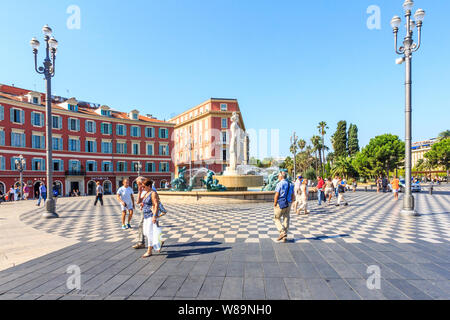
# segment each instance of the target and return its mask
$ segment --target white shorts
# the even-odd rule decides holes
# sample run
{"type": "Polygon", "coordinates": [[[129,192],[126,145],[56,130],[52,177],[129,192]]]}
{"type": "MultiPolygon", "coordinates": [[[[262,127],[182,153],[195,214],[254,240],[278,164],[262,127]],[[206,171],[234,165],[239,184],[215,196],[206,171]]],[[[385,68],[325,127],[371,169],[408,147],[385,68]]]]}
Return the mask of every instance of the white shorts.
{"type": "Polygon", "coordinates": [[[125,203],[127,207],[125,208],[121,203],[121,209],[122,213],[124,211],[133,210],[133,205],[130,201],[129,203],[125,203]]]}
{"type": "Polygon", "coordinates": [[[399,189],[393,189],[393,193],[399,193],[399,189]]]}

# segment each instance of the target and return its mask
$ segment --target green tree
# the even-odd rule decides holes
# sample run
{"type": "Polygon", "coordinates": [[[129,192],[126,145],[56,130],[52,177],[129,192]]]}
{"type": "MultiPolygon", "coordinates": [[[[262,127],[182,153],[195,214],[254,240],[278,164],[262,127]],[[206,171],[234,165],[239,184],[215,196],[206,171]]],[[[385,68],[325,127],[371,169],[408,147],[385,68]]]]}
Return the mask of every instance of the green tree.
{"type": "Polygon", "coordinates": [[[424,157],[429,161],[431,165],[435,167],[440,166],[444,168],[447,172],[447,176],[449,176],[450,164],[450,138],[446,138],[439,142],[434,144],[429,152],[425,153],[424,157]]]}
{"type": "Polygon", "coordinates": [[[366,165],[368,164],[368,160],[367,155],[361,152],[358,152],[352,159],[352,165],[354,168],[358,173],[360,177],[365,178],[370,178],[375,176],[376,174],[370,170],[370,168],[366,165]]]}
{"type": "Polygon", "coordinates": [[[338,175],[342,177],[345,177],[348,181],[348,178],[357,178],[358,174],[352,164],[352,159],[348,157],[341,157],[337,159],[336,160],[332,168],[332,174],[334,175],[338,175]]]}
{"type": "Polygon", "coordinates": [[[302,139],[300,139],[297,144],[300,149],[302,153],[305,148],[306,146],[306,141],[302,139]]]}
{"type": "Polygon", "coordinates": [[[358,129],[356,125],[354,124],[350,124],[348,132],[348,153],[350,157],[352,157],[357,154],[360,150],[358,136],[358,129]]]}
{"type": "Polygon", "coordinates": [[[388,175],[388,171],[398,168],[403,162],[405,154],[405,143],[400,140],[398,136],[390,134],[384,134],[371,139],[368,145],[362,149],[361,153],[362,153],[366,160],[366,170],[371,171],[373,175],[377,175],[385,173],[388,175]]]}
{"type": "Polygon", "coordinates": [[[335,133],[332,137],[333,147],[335,155],[337,158],[342,157],[346,157],[348,156],[347,145],[347,125],[346,121],[339,121],[337,127],[337,129],[335,133]]]}
{"type": "MultiPolygon", "coordinates": [[[[316,159],[318,159],[318,161],[315,161],[320,163],[320,167],[322,164],[322,162],[320,157],[321,151],[321,140],[320,136],[314,135],[311,139],[312,146],[312,150],[315,154],[316,155],[316,159]]],[[[317,168],[318,169],[316,165],[316,172],[318,171],[317,168]]]]}
{"type": "MultiPolygon", "coordinates": [[[[318,126],[319,132],[322,137],[322,164],[325,164],[326,160],[325,159],[325,151],[326,145],[325,147],[325,142],[324,138],[327,132],[325,131],[329,129],[329,128],[326,122],[324,121],[323,121],[318,124],[318,126]]],[[[325,171],[325,169],[323,166],[322,170],[325,171]]]]}

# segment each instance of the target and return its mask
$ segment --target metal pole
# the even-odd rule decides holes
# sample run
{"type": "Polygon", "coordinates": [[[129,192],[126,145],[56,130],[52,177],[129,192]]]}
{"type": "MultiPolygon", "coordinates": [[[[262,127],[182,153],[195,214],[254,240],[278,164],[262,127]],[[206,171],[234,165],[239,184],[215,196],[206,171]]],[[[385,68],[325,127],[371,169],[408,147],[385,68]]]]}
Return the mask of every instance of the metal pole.
{"type": "Polygon", "coordinates": [[[46,39],[47,46],[46,51],[46,58],[44,62],[45,71],[46,93],[46,150],[47,158],[46,165],[47,187],[47,200],[45,204],[46,210],[43,214],[43,218],[58,218],[58,216],[55,211],[56,211],[55,201],[53,197],[53,171],[52,148],[52,107],[51,82],[52,74],[50,69],[52,64],[51,63],[49,55],[49,48],[48,39],[46,39]]]}
{"type": "Polygon", "coordinates": [[[20,169],[20,189],[19,194],[20,198],[18,199],[23,200],[23,170],[22,163],[19,165],[21,166],[20,169]]]}
{"type": "Polygon", "coordinates": [[[402,213],[407,215],[416,216],[414,201],[414,197],[412,196],[411,181],[411,167],[412,149],[411,151],[412,143],[412,57],[413,43],[411,25],[411,13],[409,10],[406,14],[407,21],[406,22],[407,34],[404,41],[405,77],[405,193],[403,201],[403,206],[402,213]]]}

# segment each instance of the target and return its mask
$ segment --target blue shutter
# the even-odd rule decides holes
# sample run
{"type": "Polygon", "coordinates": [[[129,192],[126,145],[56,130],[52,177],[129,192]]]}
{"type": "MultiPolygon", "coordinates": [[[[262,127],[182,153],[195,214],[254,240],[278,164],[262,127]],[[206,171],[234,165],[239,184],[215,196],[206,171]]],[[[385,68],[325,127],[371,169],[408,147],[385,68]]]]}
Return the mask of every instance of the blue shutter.
{"type": "Polygon", "coordinates": [[[68,130],[71,130],[71,125],[70,127],[71,121],[70,120],[72,119],[68,118],[68,130]]]}
{"type": "Polygon", "coordinates": [[[93,152],[96,153],[97,153],[97,144],[95,140],[93,143],[93,152]]]}
{"type": "Polygon", "coordinates": [[[62,129],[62,117],[58,117],[58,118],[59,126],[58,124],[59,129],[62,129]]]}
{"type": "Polygon", "coordinates": [[[94,172],[97,172],[98,171],[97,168],[98,170],[97,165],[97,161],[95,161],[94,164],[94,172]]]}
{"type": "Polygon", "coordinates": [[[1,156],[0,159],[0,170],[6,170],[5,165],[5,157],[1,156]]]}
{"type": "Polygon", "coordinates": [[[24,124],[25,122],[24,111],[22,110],[20,110],[21,124],[24,124]]]}
{"type": "Polygon", "coordinates": [[[4,108],[1,104],[0,107],[0,121],[4,120],[4,108]]]}
{"type": "Polygon", "coordinates": [[[128,153],[127,149],[127,145],[125,142],[124,147],[124,154],[127,154],[128,153]]]}
{"type": "Polygon", "coordinates": [[[45,125],[44,121],[45,123],[44,118],[44,114],[41,113],[40,116],[41,122],[41,126],[44,126],[45,125]]]}
{"type": "Polygon", "coordinates": [[[5,134],[4,130],[0,130],[0,146],[4,146],[5,144],[5,134]]]}
{"type": "Polygon", "coordinates": [[[85,132],[88,132],[88,124],[89,120],[85,120],[85,132]]]}
{"type": "Polygon", "coordinates": [[[41,136],[40,139],[41,144],[40,145],[41,149],[45,149],[45,137],[43,136],[41,136]]]}
{"type": "Polygon", "coordinates": [[[78,119],[76,119],[77,131],[80,131],[80,120],[78,119]]]}
{"type": "Polygon", "coordinates": [[[15,159],[13,156],[11,159],[11,170],[16,170],[15,167],[15,159]]]}
{"type": "Polygon", "coordinates": [[[14,122],[14,111],[11,107],[10,112],[10,121],[11,123],[14,122]]]}
{"type": "Polygon", "coordinates": [[[112,135],[112,124],[110,124],[108,125],[109,129],[109,134],[112,135]]]}
{"type": "Polygon", "coordinates": [[[89,141],[86,140],[85,143],[85,152],[88,152],[88,145],[89,141]]]}
{"type": "Polygon", "coordinates": [[[35,112],[31,112],[31,123],[34,127],[36,125],[35,120],[35,112]]]}

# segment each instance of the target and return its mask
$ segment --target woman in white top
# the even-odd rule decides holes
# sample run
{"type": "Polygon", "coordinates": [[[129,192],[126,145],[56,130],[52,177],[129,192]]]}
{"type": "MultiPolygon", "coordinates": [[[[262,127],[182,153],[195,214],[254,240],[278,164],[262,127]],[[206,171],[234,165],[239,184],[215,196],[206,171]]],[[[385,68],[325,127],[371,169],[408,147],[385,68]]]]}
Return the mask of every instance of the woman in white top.
{"type": "Polygon", "coordinates": [[[309,194],[308,186],[308,180],[306,179],[304,179],[300,188],[301,193],[300,197],[301,205],[297,212],[297,214],[301,214],[299,213],[303,210],[305,215],[309,214],[309,210],[308,212],[307,208],[309,194]]]}
{"type": "Polygon", "coordinates": [[[129,180],[125,179],[123,182],[123,186],[118,189],[117,194],[117,198],[121,206],[122,216],[122,229],[131,229],[131,222],[135,206],[133,194],[133,189],[129,185],[129,180]],[[128,223],[129,224],[125,224],[127,211],[129,212],[128,223]]]}

